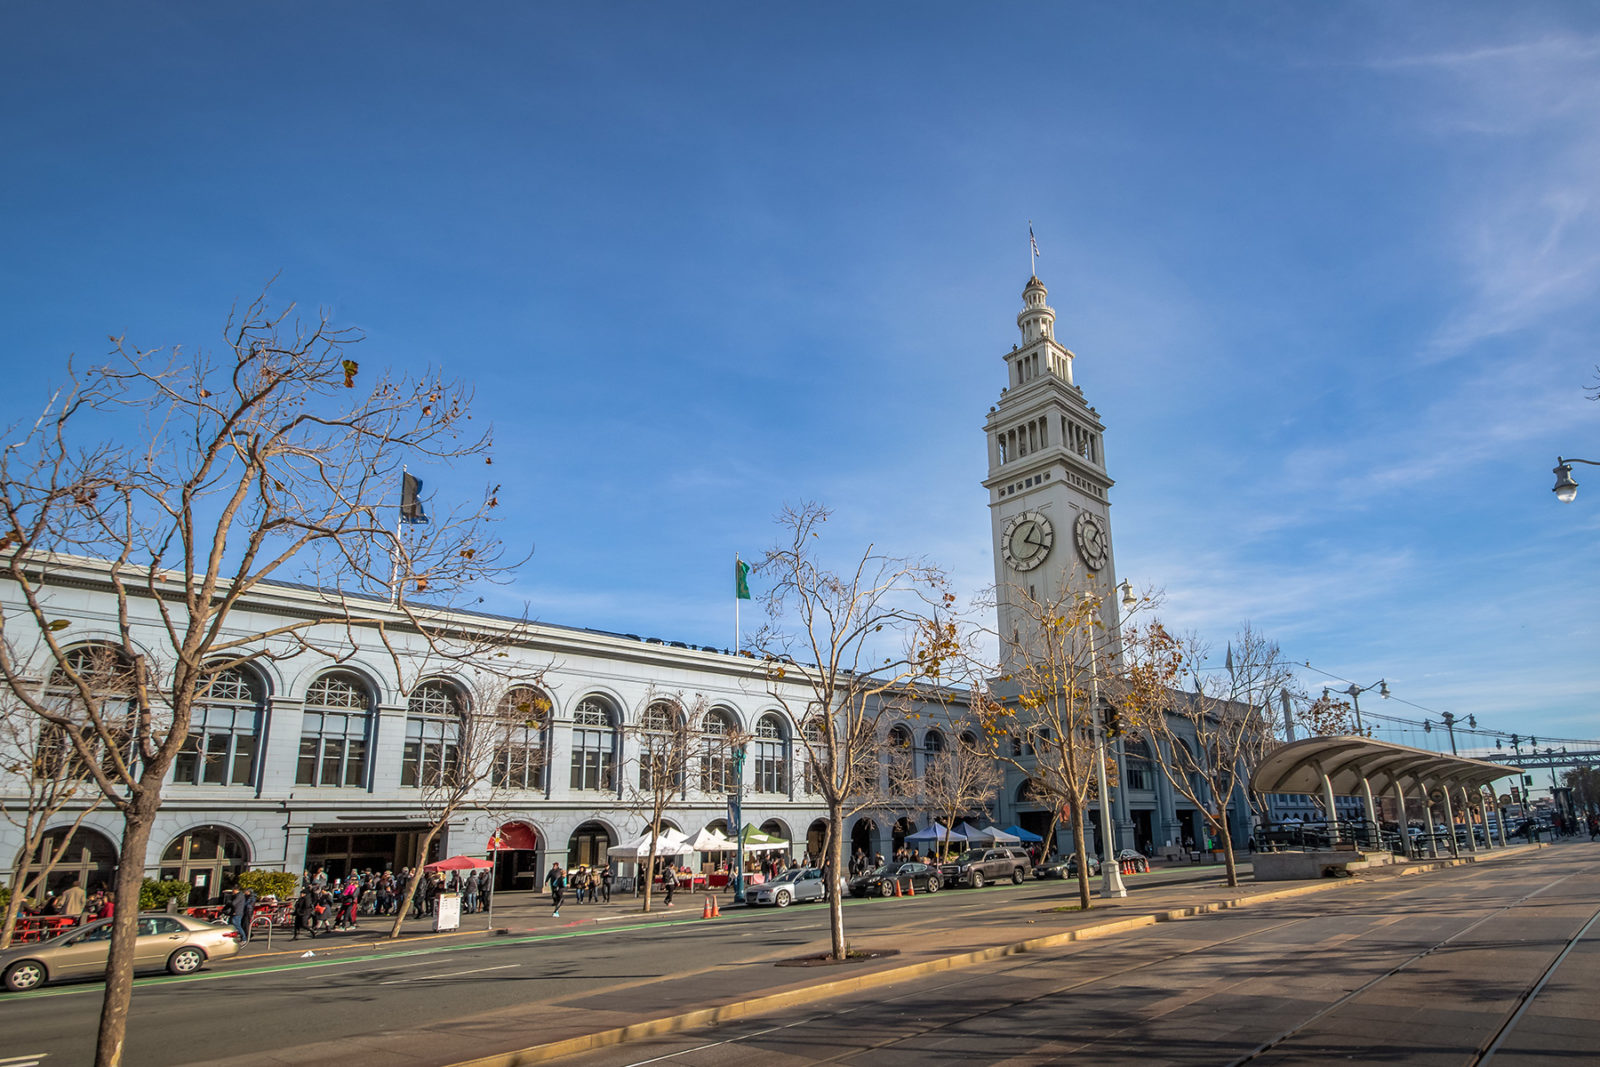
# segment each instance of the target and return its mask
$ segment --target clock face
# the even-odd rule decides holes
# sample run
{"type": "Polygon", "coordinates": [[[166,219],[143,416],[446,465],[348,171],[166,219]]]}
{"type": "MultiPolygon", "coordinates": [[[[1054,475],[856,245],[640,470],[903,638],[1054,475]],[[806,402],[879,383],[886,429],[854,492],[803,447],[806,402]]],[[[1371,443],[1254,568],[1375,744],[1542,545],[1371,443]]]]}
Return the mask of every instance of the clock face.
{"type": "Polygon", "coordinates": [[[1049,520],[1041,513],[1030,511],[1020,514],[1009,521],[1002,536],[1002,547],[1005,560],[1014,569],[1020,571],[1030,570],[1042,564],[1048,555],[1053,543],[1053,528],[1049,520]]]}
{"type": "Polygon", "coordinates": [[[1087,512],[1081,512],[1075,522],[1074,531],[1077,550],[1084,563],[1092,570],[1098,571],[1104,567],[1108,554],[1107,541],[1104,529],[1099,520],[1093,515],[1087,512]]]}

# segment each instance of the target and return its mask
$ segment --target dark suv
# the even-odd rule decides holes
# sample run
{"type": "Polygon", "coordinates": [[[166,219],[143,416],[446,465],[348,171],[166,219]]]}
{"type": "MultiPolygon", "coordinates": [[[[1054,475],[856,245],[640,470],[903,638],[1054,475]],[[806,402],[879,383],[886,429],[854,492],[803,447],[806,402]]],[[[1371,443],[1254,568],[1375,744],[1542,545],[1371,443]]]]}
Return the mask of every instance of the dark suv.
{"type": "Polygon", "coordinates": [[[1031,864],[1028,855],[1019,847],[994,846],[970,849],[958,856],[954,862],[941,865],[941,873],[947,885],[966,885],[974,888],[1008,879],[1015,884],[1021,884],[1031,864]]]}

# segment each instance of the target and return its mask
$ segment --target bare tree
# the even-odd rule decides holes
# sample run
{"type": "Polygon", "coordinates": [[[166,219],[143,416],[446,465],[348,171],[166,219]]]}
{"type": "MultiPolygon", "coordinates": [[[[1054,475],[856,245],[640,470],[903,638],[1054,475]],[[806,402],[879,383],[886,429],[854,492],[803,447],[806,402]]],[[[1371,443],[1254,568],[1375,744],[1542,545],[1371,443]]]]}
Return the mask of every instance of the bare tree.
{"type": "Polygon", "coordinates": [[[818,545],[829,511],[810,503],[785,509],[777,519],[785,540],[766,552],[754,572],[771,583],[763,603],[769,619],[748,644],[759,657],[769,693],[801,727],[806,783],[826,804],[829,820],[828,859],[831,956],[842,961],[848,954],[838,880],[844,869],[842,853],[843,820],[871,805],[879,794],[881,720],[916,701],[918,686],[940,682],[942,673],[959,652],[958,629],[949,614],[955,602],[943,573],[929,564],[876,554],[870,545],[847,571],[836,572],[822,564],[818,545]]]}
{"type": "MultiPolygon", "coordinates": [[[[1115,661],[1113,642],[1107,639],[1100,617],[1100,599],[1075,588],[1074,575],[1068,575],[1057,589],[1009,588],[1008,599],[1022,618],[1006,658],[1011,667],[991,691],[974,697],[974,711],[984,726],[984,740],[994,758],[1027,776],[1033,795],[1057,811],[1068,810],[1072,816],[1073,847],[1077,860],[1079,904],[1084,910],[1091,907],[1085,816],[1089,800],[1097,795],[1095,731],[1103,697],[1099,692],[1100,679],[1115,661]]],[[[1115,784],[1115,763],[1106,768],[1108,787],[1115,784]]]]}
{"type": "Polygon", "coordinates": [[[251,662],[311,653],[342,660],[364,644],[393,655],[422,644],[436,658],[467,659],[485,645],[478,633],[455,626],[444,606],[504,566],[498,542],[485,529],[495,493],[400,533],[396,520],[402,463],[488,462],[488,440],[469,424],[470,390],[429,373],[418,379],[363,375],[350,350],[360,337],[331,326],[324,315],[304,324],[269,310],[264,296],[229,318],[219,354],[138,349],[115,337],[109,363],[70,376],[32,427],[18,427],[0,458],[0,572],[9,581],[0,626],[0,677],[8,691],[72,751],[99,793],[123,818],[114,921],[95,1063],[111,1067],[123,1058],[140,887],[152,828],[174,760],[188,740],[192,710],[213,678],[251,662]],[[115,598],[115,636],[104,642],[127,668],[127,692],[106,693],[74,660],[75,639],[53,603],[57,578],[88,572],[115,598]],[[313,587],[296,617],[252,615],[246,608],[264,584],[285,578],[313,587]],[[74,699],[70,711],[40,695],[40,677],[54,677],[74,699]],[[141,417],[146,421],[131,446],[102,439],[141,417]],[[435,606],[415,607],[409,594],[425,589],[435,606]]]}
{"type": "Polygon", "coordinates": [[[42,899],[51,874],[65,855],[82,823],[99,805],[101,797],[86,774],[75,765],[76,758],[69,748],[64,750],[40,718],[0,691],[0,779],[19,785],[24,792],[20,797],[0,794],[0,815],[22,832],[23,846],[11,867],[10,892],[0,929],[0,948],[8,947],[13,939],[17,918],[25,899],[42,899]],[[71,809],[73,819],[65,829],[53,828],[60,836],[52,844],[49,840],[53,822],[71,809]]]}
{"type": "Polygon", "coordinates": [[[924,750],[923,773],[914,785],[914,806],[941,816],[945,829],[952,830],[961,817],[988,814],[1005,779],[1003,767],[980,740],[982,725],[957,716],[947,720],[953,739],[940,730],[941,748],[924,750]]]}
{"type": "Polygon", "coordinates": [[[1204,813],[1210,830],[1223,847],[1229,886],[1239,885],[1228,807],[1232,797],[1245,790],[1252,770],[1275,744],[1271,702],[1293,679],[1293,671],[1277,645],[1246,625],[1229,647],[1225,671],[1203,673],[1206,651],[1195,639],[1174,637],[1158,620],[1127,631],[1126,667],[1119,681],[1119,696],[1130,728],[1153,742],[1155,762],[1172,788],[1204,813]],[[1189,677],[1198,680],[1192,691],[1181,691],[1178,683],[1189,677]]]}
{"type": "MultiPolygon", "coordinates": [[[[408,712],[422,727],[422,737],[407,742],[402,758],[401,785],[418,788],[416,808],[428,826],[418,846],[419,869],[437,837],[458,814],[466,810],[496,816],[504,813],[508,786],[523,787],[543,774],[547,750],[541,742],[550,708],[548,700],[534,684],[507,685],[497,672],[478,677],[469,694],[442,680],[425,680],[411,690],[408,712]]],[[[413,903],[423,873],[419,870],[408,882],[388,937],[396,940],[413,903]]]]}
{"type": "Polygon", "coordinates": [[[650,853],[640,869],[644,885],[643,912],[652,910],[653,876],[659,858],[658,847],[666,812],[676,802],[684,799],[693,770],[702,759],[709,763],[732,755],[743,743],[736,729],[707,734],[700,731],[710,705],[701,694],[687,701],[680,695],[669,697],[652,694],[638,725],[625,731],[635,739],[638,756],[632,774],[626,766],[622,769],[625,803],[643,815],[650,835],[650,853]]]}

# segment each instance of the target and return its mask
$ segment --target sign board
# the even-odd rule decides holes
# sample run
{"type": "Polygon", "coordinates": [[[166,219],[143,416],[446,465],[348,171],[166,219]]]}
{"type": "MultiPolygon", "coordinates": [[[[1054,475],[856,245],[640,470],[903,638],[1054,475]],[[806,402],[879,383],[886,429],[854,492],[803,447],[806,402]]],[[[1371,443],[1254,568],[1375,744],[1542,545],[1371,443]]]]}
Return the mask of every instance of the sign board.
{"type": "Polygon", "coordinates": [[[1436,804],[1443,803],[1445,799],[1445,794],[1443,790],[1437,788],[1430,791],[1428,795],[1430,800],[1436,804]]]}
{"type": "Polygon", "coordinates": [[[460,925],[460,895],[456,893],[439,893],[435,899],[433,931],[438,932],[457,930],[460,925]]]}

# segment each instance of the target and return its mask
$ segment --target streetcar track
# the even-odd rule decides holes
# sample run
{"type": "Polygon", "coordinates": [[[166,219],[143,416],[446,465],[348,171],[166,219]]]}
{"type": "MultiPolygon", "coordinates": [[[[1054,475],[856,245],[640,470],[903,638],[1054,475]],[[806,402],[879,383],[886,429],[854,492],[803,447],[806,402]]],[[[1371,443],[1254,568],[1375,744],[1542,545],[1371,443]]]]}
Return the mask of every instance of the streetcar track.
{"type": "Polygon", "coordinates": [[[1597,909],[1580,930],[1573,936],[1531,987],[1520,994],[1518,1006],[1490,1040],[1487,1047],[1482,1047],[1469,1063],[1468,1067],[1491,1063],[1503,1043],[1514,1031],[1516,1026],[1556,971],[1572,950],[1596,922],[1600,920],[1600,909],[1597,909]]]}
{"type": "MultiPolygon", "coordinates": [[[[1228,1062],[1227,1067],[1242,1067],[1307,1030],[1310,1026],[1367,993],[1377,986],[1444,948],[1452,942],[1561,883],[1592,870],[1593,866],[1586,866],[1560,876],[1516,900],[1496,908],[1427,948],[1345,994],[1308,1017],[1242,1056],[1228,1062]]],[[[1525,1001],[1511,1015],[1496,1033],[1510,1034],[1509,1028],[1521,1014],[1525,1001]]],[[[1581,930],[1578,937],[1600,916],[1598,911],[1581,930]]],[[[1564,959],[1576,937],[1558,957],[1556,963],[1564,959]]],[[[1480,1062],[1481,1053],[1475,1052],[1471,1064],[1480,1062]]],[[[1553,974],[1555,963],[1546,971],[1553,974]]],[[[1537,987],[1542,989],[1542,979],[1537,987]]]]}

